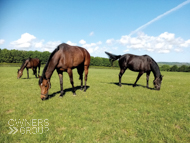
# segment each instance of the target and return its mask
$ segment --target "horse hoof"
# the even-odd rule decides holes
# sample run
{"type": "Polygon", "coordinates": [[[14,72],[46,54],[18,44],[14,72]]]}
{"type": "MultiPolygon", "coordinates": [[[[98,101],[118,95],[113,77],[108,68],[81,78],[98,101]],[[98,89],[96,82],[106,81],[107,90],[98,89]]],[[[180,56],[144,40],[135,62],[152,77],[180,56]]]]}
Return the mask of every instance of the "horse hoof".
{"type": "Polygon", "coordinates": [[[60,95],[59,98],[63,98],[63,95],[60,95]]]}

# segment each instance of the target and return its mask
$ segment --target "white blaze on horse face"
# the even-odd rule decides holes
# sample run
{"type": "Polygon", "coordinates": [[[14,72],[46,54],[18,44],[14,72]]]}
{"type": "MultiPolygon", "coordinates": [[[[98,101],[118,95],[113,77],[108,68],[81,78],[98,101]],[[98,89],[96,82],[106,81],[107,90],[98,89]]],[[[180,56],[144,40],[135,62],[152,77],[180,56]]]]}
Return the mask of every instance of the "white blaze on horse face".
{"type": "Polygon", "coordinates": [[[49,88],[49,82],[47,80],[43,80],[41,84],[40,85],[41,90],[41,94],[46,95],[48,94],[49,88]]]}
{"type": "Polygon", "coordinates": [[[19,79],[23,74],[21,70],[19,70],[17,75],[17,79],[19,79]]]}

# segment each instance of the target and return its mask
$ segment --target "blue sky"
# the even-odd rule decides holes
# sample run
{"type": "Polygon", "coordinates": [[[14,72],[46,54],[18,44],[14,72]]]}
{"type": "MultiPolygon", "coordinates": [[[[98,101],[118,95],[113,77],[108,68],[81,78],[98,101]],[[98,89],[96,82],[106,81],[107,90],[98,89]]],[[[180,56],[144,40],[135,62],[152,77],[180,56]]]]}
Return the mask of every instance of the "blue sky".
{"type": "Polygon", "coordinates": [[[158,62],[164,61],[167,62],[190,62],[190,0],[158,0],[160,1],[152,0],[84,0],[59,0],[61,1],[51,0],[0,0],[0,48],[3,49],[31,50],[46,51],[52,52],[60,43],[68,43],[68,44],[81,46],[85,48],[90,52],[91,56],[107,57],[103,51],[107,51],[116,54],[121,54],[130,53],[138,55],[142,55],[146,54],[151,56],[158,62]]]}

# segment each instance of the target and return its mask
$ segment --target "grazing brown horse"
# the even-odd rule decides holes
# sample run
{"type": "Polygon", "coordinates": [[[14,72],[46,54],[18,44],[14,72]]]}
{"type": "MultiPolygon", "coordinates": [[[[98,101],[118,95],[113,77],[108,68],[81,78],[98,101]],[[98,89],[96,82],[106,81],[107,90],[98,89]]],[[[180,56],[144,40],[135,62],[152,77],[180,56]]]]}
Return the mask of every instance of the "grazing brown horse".
{"type": "Polygon", "coordinates": [[[47,98],[48,96],[48,91],[51,86],[50,81],[50,79],[55,69],[59,75],[61,92],[60,96],[61,98],[64,94],[63,87],[63,72],[67,72],[70,78],[70,82],[72,86],[73,90],[73,95],[76,95],[74,86],[72,69],[77,68],[78,74],[79,74],[79,78],[81,81],[81,91],[83,88],[83,73],[85,70],[85,84],[84,91],[86,91],[86,84],[88,72],[88,70],[90,63],[90,55],[87,50],[81,47],[75,46],[71,46],[67,44],[63,43],[64,44],[60,44],[51,54],[44,68],[42,75],[39,80],[39,85],[41,89],[41,98],[42,100],[47,98]]]}
{"type": "Polygon", "coordinates": [[[37,75],[37,68],[38,66],[38,77],[39,75],[40,71],[41,61],[37,58],[29,58],[25,60],[22,64],[20,69],[18,69],[17,76],[18,79],[21,78],[22,74],[23,76],[23,71],[26,67],[27,71],[27,78],[29,78],[29,73],[28,69],[31,68],[33,70],[33,74],[37,77],[35,78],[38,78],[37,75]]]}
{"type": "Polygon", "coordinates": [[[119,59],[120,72],[119,75],[119,86],[121,86],[121,78],[127,68],[128,68],[133,71],[139,72],[139,73],[135,82],[133,85],[133,87],[135,87],[137,82],[144,72],[145,73],[147,74],[147,89],[149,86],[148,84],[149,80],[149,76],[152,70],[155,78],[153,82],[154,85],[157,90],[160,90],[161,86],[162,77],[163,77],[160,72],[159,67],[157,64],[150,56],[146,55],[140,56],[129,54],[120,55],[116,55],[106,52],[104,52],[108,55],[111,62],[112,64],[115,60],[119,59]]]}

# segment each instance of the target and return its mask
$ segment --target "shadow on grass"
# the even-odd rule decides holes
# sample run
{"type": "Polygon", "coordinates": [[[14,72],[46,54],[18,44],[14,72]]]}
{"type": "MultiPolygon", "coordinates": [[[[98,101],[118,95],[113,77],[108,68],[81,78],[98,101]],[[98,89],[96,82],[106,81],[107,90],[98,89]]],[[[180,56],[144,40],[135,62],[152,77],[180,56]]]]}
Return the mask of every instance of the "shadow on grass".
{"type": "Polygon", "coordinates": [[[35,77],[23,78],[22,77],[19,79],[35,79],[33,78],[38,79],[40,79],[35,77]]]}
{"type": "MultiPolygon", "coordinates": [[[[133,86],[135,84],[129,83],[120,83],[123,85],[133,86]]],[[[139,87],[138,86],[140,87],[147,88],[146,86],[138,84],[137,83],[135,87],[139,87]]],[[[112,82],[108,84],[114,84],[118,86],[119,86],[119,83],[112,82]]],[[[153,90],[157,90],[154,88],[148,87],[148,89],[153,90]]]]}
{"type": "MultiPolygon", "coordinates": [[[[56,91],[58,92],[55,92],[49,95],[48,96],[45,100],[47,100],[56,96],[56,95],[61,93],[61,91],[56,91]]],[[[74,90],[71,88],[66,89],[64,90],[64,94],[63,97],[66,93],[67,92],[71,92],[74,90]]],[[[80,87],[82,86],[76,86],[75,89],[76,91],[82,88],[80,87]]],[[[87,91],[89,87],[90,89],[90,86],[86,86],[86,91],[87,91]]],[[[84,87],[83,86],[83,88],[84,88],[84,87]]]]}

